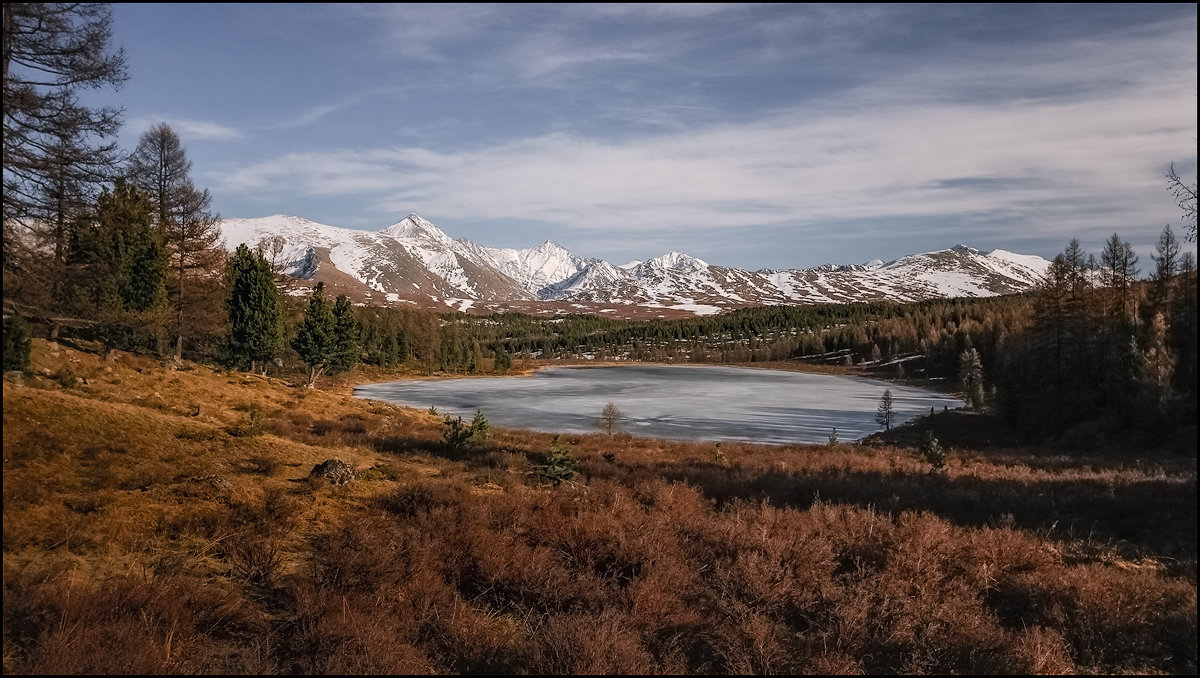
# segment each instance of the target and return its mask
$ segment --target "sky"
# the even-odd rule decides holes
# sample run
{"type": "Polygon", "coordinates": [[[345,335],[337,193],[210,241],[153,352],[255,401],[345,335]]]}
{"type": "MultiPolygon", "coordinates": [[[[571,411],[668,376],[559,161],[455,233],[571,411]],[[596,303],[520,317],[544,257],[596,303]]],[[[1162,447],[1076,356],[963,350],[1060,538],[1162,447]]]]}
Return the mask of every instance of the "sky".
{"type": "Polygon", "coordinates": [[[1180,212],[1163,175],[1170,164],[1193,183],[1197,156],[1197,5],[1169,4],[764,5],[680,4],[138,4],[115,5],[113,45],[125,49],[130,79],[118,90],[94,94],[125,109],[121,145],[131,151],[147,128],[165,121],[181,136],[197,185],[208,189],[222,218],[290,214],[333,226],[376,231],[417,212],[450,235],[493,247],[529,247],[550,239],[579,255],[621,264],[679,250],[723,267],[782,269],[883,260],[960,245],[1053,257],[1074,237],[1096,255],[1114,232],[1133,245],[1148,273],[1154,244],[1168,223],[1185,248],[1180,212]]]}

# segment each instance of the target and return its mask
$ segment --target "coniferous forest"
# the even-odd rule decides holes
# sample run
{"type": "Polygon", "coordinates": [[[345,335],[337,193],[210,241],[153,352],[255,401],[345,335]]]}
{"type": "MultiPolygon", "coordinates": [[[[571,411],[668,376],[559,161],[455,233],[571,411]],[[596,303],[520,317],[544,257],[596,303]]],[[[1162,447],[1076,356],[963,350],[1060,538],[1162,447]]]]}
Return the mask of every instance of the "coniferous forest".
{"type": "MultiPolygon", "coordinates": [[[[168,123],[153,126],[127,151],[115,145],[121,111],[81,105],[81,87],[117,87],[128,78],[122,52],[111,44],[111,6],[7,2],[4,10],[3,398],[3,660],[5,673],[310,673],[906,673],[1196,673],[1197,268],[1168,225],[1146,262],[1116,233],[1098,253],[1068,241],[1036,290],[1004,297],[755,308],[684,319],[630,320],[583,315],[437,313],[410,307],[356,306],[318,284],[301,297],[289,296],[263,250],[221,250],[210,191],[195,184],[183,139],[168,123]],[[556,435],[492,427],[482,411],[471,421],[350,397],[353,384],[428,376],[517,375],[551,364],[711,363],[852,374],[958,394],[968,406],[895,426],[881,403],[879,433],[857,442],[799,445],[685,443],[635,437],[622,429],[620,409],[605,407],[591,435],[556,435]]],[[[1195,240],[1195,191],[1171,168],[1163,187],[1183,208],[1183,238],[1195,240]]]]}

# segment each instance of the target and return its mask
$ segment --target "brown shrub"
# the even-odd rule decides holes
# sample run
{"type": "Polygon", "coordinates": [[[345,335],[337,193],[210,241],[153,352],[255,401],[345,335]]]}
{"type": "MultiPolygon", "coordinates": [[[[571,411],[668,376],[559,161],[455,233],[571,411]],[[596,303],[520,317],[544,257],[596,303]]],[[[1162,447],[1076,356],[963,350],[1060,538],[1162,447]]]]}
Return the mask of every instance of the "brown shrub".
{"type": "Polygon", "coordinates": [[[279,461],[275,457],[266,455],[256,455],[246,459],[245,466],[249,472],[265,476],[271,476],[277,471],[280,465],[279,461]]]}
{"type": "Polygon", "coordinates": [[[1001,618],[1013,625],[1045,626],[1058,631],[1071,647],[1071,656],[1078,667],[1089,672],[1105,666],[1122,671],[1143,672],[1153,665],[1175,672],[1193,672],[1197,661],[1197,601],[1195,583],[1166,577],[1154,570],[1125,570],[1091,563],[1072,567],[1056,566],[1015,574],[1001,581],[992,602],[1001,618]]]}
{"type": "Polygon", "coordinates": [[[5,578],[5,619],[6,669],[21,673],[93,674],[106,673],[186,673],[204,670],[223,670],[216,638],[227,635],[260,636],[267,630],[237,595],[214,588],[201,588],[189,579],[177,577],[123,578],[92,585],[79,585],[71,575],[39,582],[5,578]]]}
{"type": "Polygon", "coordinates": [[[416,646],[418,626],[403,605],[388,606],[369,596],[339,593],[309,584],[299,584],[289,589],[295,603],[294,616],[290,622],[291,633],[283,640],[289,662],[284,668],[286,672],[322,675],[335,674],[381,674],[400,675],[431,674],[437,672],[424,652],[416,646]]]}
{"type": "Polygon", "coordinates": [[[648,674],[656,673],[654,660],[644,649],[637,634],[624,625],[620,616],[613,612],[604,612],[598,615],[566,614],[552,616],[538,628],[533,641],[535,652],[531,667],[534,673],[554,675],[648,674]]]}
{"type": "Polygon", "coordinates": [[[1060,675],[1078,673],[1070,658],[1070,647],[1060,634],[1053,630],[1042,627],[1034,627],[1018,631],[1012,642],[1012,662],[1009,669],[1015,673],[1033,675],[1060,675]]]}

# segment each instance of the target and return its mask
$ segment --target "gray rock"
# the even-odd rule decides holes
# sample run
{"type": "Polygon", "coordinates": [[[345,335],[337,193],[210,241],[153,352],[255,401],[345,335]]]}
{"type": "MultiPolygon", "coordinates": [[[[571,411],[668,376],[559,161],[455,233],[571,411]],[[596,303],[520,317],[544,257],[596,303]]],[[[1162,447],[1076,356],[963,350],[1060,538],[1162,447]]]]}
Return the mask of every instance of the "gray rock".
{"type": "Polygon", "coordinates": [[[341,484],[350,482],[356,477],[356,473],[350,465],[337,458],[333,458],[316,465],[309,474],[309,479],[323,479],[333,484],[341,484]]]}

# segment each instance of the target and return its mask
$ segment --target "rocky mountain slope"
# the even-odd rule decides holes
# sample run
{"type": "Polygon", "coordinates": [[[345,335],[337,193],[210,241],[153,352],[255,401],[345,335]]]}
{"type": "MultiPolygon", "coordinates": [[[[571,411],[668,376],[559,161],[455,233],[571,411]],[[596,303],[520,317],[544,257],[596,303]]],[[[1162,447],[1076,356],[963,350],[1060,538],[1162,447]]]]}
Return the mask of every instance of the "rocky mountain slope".
{"type": "Polygon", "coordinates": [[[365,302],[414,304],[489,311],[546,309],[620,313],[634,308],[706,313],[747,306],[778,304],[833,303],[886,300],[905,302],[941,297],[1002,295],[1027,290],[1043,276],[1050,262],[1040,257],[996,250],[986,253],[961,245],[944,250],[910,255],[893,261],[803,269],[751,271],[717,266],[677,251],[646,261],[617,266],[601,260],[581,257],[550,241],[526,249],[492,248],[463,239],[454,239],[415,213],[377,233],[336,227],[289,216],[222,220],[221,228],[229,250],[241,243],[261,248],[279,271],[301,280],[322,281],[365,302]],[[270,247],[271,238],[277,238],[279,249],[270,247]]]}

